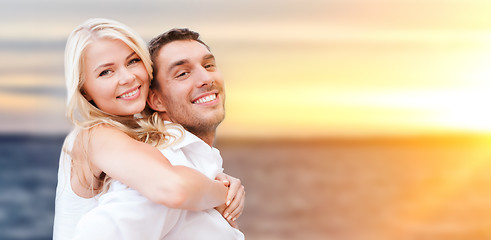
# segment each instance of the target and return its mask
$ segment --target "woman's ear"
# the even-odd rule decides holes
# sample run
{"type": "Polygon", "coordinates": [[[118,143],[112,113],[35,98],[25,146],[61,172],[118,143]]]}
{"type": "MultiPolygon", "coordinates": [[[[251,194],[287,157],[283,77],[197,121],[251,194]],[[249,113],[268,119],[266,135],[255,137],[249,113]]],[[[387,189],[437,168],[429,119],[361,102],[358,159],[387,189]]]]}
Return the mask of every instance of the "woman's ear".
{"type": "Polygon", "coordinates": [[[88,102],[92,101],[92,98],[88,95],[84,89],[81,89],[80,91],[83,97],[85,97],[87,101],[90,101],[88,102]]]}
{"type": "Polygon", "coordinates": [[[160,94],[155,91],[156,90],[151,89],[150,88],[149,93],[147,100],[147,103],[150,107],[152,109],[155,111],[160,112],[166,112],[166,108],[163,100],[160,94]]]}

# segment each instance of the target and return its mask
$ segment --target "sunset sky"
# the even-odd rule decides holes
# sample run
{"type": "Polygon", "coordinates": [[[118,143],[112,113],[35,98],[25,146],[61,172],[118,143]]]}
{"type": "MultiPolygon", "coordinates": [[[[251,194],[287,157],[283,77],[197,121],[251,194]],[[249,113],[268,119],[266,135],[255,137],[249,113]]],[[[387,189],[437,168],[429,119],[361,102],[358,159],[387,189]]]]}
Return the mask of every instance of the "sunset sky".
{"type": "Polygon", "coordinates": [[[296,1],[292,0],[206,1],[103,1],[19,0],[0,3],[0,132],[65,133],[72,127],[64,117],[65,93],[63,75],[63,54],[66,38],[72,29],[89,17],[104,17],[121,21],[137,31],[147,41],[156,35],[173,27],[188,27],[201,33],[203,40],[211,46],[226,80],[227,100],[227,116],[219,131],[220,136],[253,137],[279,137],[346,136],[424,134],[471,131],[481,133],[491,132],[491,38],[491,2],[486,0],[356,0],[296,1]]]}

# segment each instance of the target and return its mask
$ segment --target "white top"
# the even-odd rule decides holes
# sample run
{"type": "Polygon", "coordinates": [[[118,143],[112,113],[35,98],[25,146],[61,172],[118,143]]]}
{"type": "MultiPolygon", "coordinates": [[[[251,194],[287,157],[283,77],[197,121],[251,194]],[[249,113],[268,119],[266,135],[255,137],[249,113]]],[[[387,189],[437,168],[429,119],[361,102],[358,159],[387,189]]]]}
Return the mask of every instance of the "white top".
{"type": "MultiPolygon", "coordinates": [[[[100,196],[99,205],[84,216],[77,227],[75,239],[166,239],[173,240],[202,239],[228,240],[233,239],[244,239],[244,235],[239,230],[232,228],[219,212],[213,209],[198,212],[169,208],[152,202],[134,190],[115,180],[108,192],[100,196]]],[[[161,150],[173,165],[183,165],[198,170],[210,178],[214,179],[217,173],[222,172],[222,159],[217,149],[211,147],[190,132],[185,131],[182,141],[161,150]]]]}
{"type": "Polygon", "coordinates": [[[53,236],[53,240],[61,240],[70,239],[74,233],[76,225],[82,217],[85,214],[95,207],[97,206],[97,198],[83,198],[74,193],[70,184],[71,172],[71,158],[67,152],[71,151],[76,137],[79,131],[74,129],[65,139],[65,143],[60,155],[58,175],[58,184],[56,190],[54,223],[53,236]]]}

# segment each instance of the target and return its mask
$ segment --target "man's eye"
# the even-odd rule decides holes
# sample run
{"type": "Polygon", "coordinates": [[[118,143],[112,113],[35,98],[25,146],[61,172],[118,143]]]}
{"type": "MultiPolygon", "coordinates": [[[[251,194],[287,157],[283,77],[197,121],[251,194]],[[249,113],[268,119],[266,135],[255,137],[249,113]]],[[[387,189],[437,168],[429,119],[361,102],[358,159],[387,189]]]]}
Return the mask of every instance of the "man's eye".
{"type": "Polygon", "coordinates": [[[113,71],[110,70],[103,70],[99,75],[99,77],[108,75],[109,74],[113,71]]]}
{"type": "Polygon", "coordinates": [[[185,76],[189,74],[189,72],[182,72],[178,74],[177,74],[176,78],[179,78],[185,76]]]}
{"type": "Polygon", "coordinates": [[[204,66],[206,69],[215,67],[215,65],[213,64],[208,64],[204,66]]]}

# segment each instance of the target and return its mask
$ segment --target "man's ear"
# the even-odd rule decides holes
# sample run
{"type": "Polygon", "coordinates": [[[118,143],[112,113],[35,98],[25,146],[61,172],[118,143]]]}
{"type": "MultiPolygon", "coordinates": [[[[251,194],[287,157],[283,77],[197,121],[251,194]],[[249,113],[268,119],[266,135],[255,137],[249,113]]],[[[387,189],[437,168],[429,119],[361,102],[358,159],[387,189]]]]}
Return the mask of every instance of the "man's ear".
{"type": "Polygon", "coordinates": [[[147,100],[147,103],[150,107],[152,109],[155,111],[160,112],[166,112],[166,108],[163,100],[160,94],[158,94],[155,90],[151,89],[150,88],[149,93],[147,100]]]}

